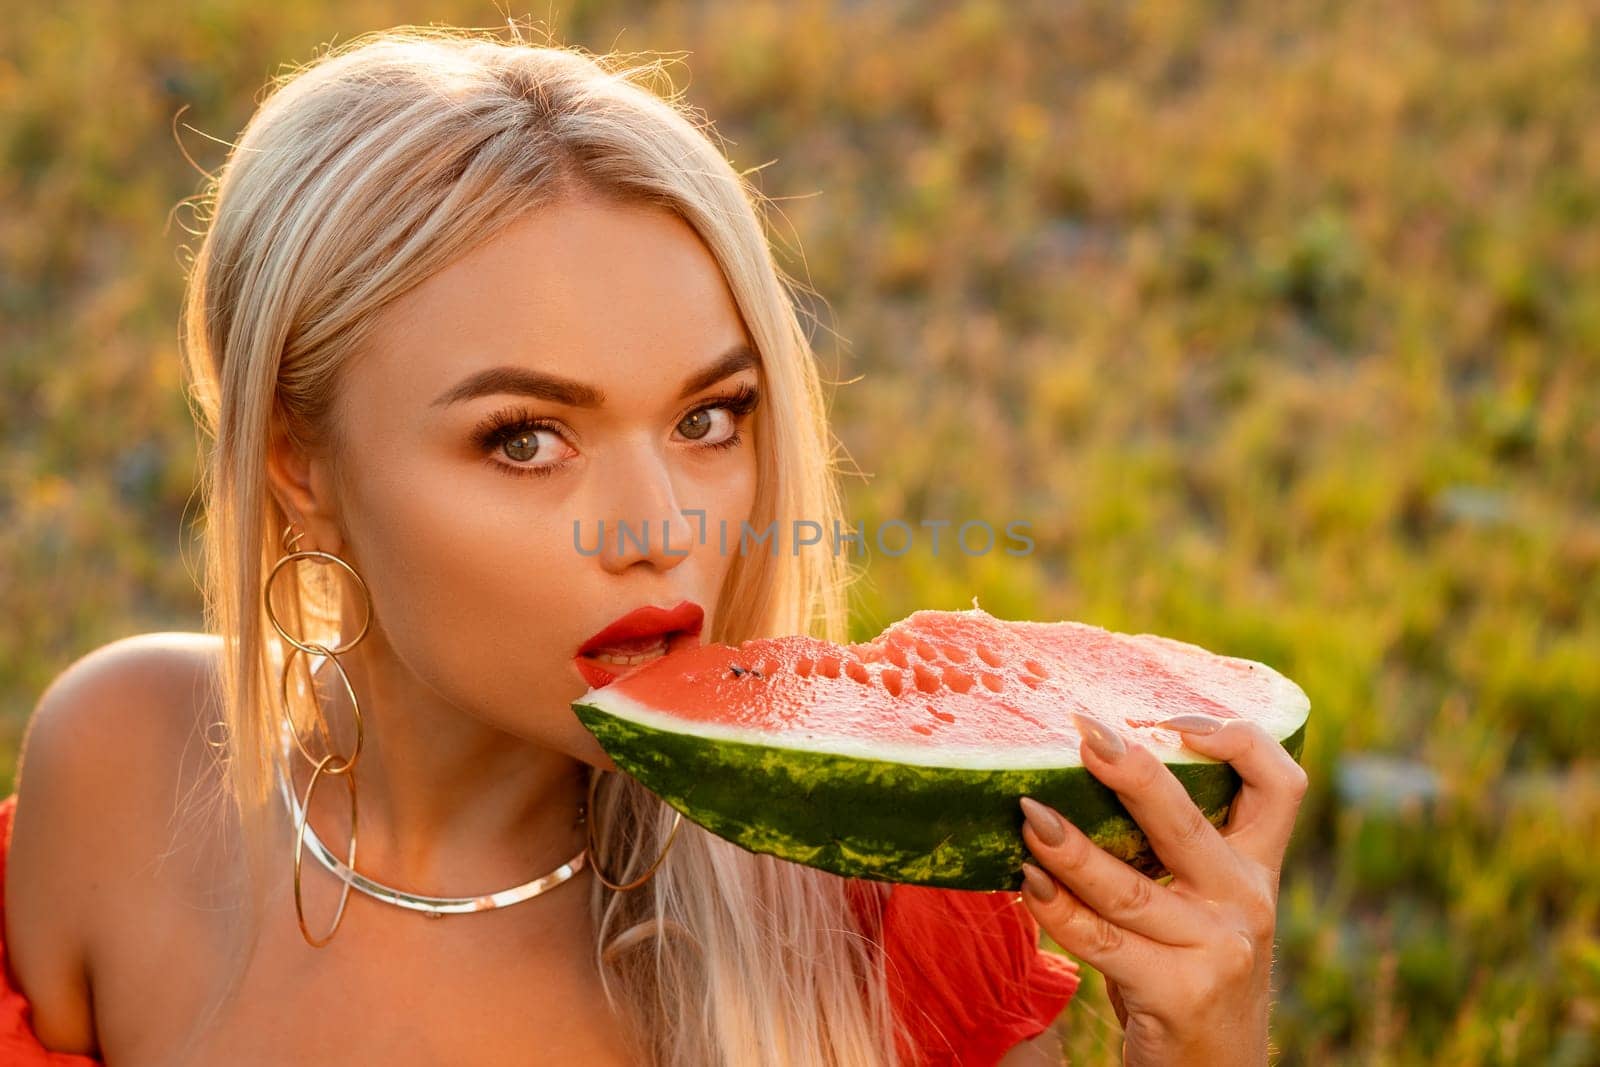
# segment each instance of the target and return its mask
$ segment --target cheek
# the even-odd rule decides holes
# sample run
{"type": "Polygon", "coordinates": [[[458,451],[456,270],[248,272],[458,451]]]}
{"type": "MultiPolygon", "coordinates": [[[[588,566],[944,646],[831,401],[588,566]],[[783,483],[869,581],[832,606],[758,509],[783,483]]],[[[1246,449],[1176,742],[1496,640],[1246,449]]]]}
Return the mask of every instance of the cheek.
{"type": "MultiPolygon", "coordinates": [[[[706,512],[704,544],[696,547],[708,557],[708,563],[717,573],[718,588],[738,554],[741,534],[747,522],[755,534],[760,532],[754,513],[759,481],[757,453],[753,443],[753,433],[746,431],[745,436],[750,441],[741,448],[736,459],[730,459],[708,472],[695,494],[703,503],[695,506],[685,503],[684,507],[699,506],[706,512]],[[724,536],[727,548],[724,554],[719,538],[724,536]]],[[[698,529],[698,520],[690,517],[690,525],[698,529]]]]}
{"type": "Polygon", "coordinates": [[[386,598],[386,617],[415,616],[441,637],[456,631],[481,640],[498,627],[519,618],[524,625],[541,621],[540,609],[562,601],[573,579],[570,526],[546,509],[528,506],[532,493],[521,499],[486,476],[441,472],[432,478],[374,479],[361,502],[367,509],[358,521],[362,528],[361,554],[392,594],[386,598]]]}
{"type": "Polygon", "coordinates": [[[438,474],[434,485],[421,474],[402,479],[380,475],[365,483],[350,523],[358,538],[359,570],[372,589],[392,652],[410,672],[447,702],[515,732],[526,733],[549,718],[544,709],[561,708],[574,695],[568,645],[585,612],[564,610],[594,595],[588,559],[575,567],[570,518],[529,504],[533,494],[519,495],[511,478],[496,491],[493,479],[438,474]]]}
{"type": "Polygon", "coordinates": [[[735,520],[747,520],[752,517],[758,482],[758,455],[754,443],[754,432],[745,433],[750,442],[740,449],[739,461],[731,465],[734,469],[728,475],[721,478],[715,490],[726,513],[735,520]]]}

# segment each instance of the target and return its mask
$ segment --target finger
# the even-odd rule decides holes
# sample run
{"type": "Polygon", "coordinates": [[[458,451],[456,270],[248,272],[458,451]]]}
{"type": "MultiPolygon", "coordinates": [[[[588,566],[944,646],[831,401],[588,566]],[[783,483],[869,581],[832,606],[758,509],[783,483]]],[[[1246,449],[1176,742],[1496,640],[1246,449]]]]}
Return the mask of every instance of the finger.
{"type": "Polygon", "coordinates": [[[1185,745],[1203,755],[1228,762],[1242,778],[1242,786],[1233,803],[1224,837],[1237,852],[1275,872],[1279,870],[1308,782],[1307,774],[1284,747],[1259,724],[1248,720],[1217,720],[1222,724],[1214,733],[1204,734],[1180,729],[1185,745]]]}
{"type": "Polygon", "coordinates": [[[1082,831],[1047,806],[1025,797],[1023,839],[1041,867],[1070,889],[1074,895],[1107,920],[1159,942],[1172,945],[1197,944],[1196,930],[1205,923],[1195,912],[1192,904],[1096,845],[1082,831]],[[1052,845],[1041,833],[1041,827],[1049,834],[1053,825],[1060,842],[1052,845]]]}
{"type": "Polygon", "coordinates": [[[1146,747],[1134,741],[1122,739],[1096,720],[1076,715],[1084,740],[1079,752],[1085,768],[1115,792],[1168,869],[1203,892],[1224,896],[1235,884],[1241,869],[1238,858],[1215,827],[1207,820],[1176,776],[1146,747]]]}
{"type": "Polygon", "coordinates": [[[1054,895],[1043,902],[1029,889],[1020,895],[1042,927],[1058,945],[1087,962],[1104,975],[1120,983],[1136,987],[1156,981],[1165,966],[1164,955],[1173,951],[1170,947],[1160,946],[1141,935],[1110,922],[1078,899],[1070,890],[1034,865],[1025,863],[1053,885],[1054,895]]]}

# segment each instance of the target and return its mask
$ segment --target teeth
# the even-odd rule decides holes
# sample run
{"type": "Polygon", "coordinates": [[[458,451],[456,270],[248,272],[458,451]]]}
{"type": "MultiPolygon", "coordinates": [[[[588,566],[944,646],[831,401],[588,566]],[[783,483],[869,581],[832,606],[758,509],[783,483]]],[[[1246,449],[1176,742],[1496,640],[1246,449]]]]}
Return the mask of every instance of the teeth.
{"type": "Polygon", "coordinates": [[[666,640],[662,638],[649,648],[641,651],[625,653],[619,652],[597,651],[590,654],[591,658],[602,662],[620,665],[631,665],[641,663],[665,654],[666,648],[666,640]]]}

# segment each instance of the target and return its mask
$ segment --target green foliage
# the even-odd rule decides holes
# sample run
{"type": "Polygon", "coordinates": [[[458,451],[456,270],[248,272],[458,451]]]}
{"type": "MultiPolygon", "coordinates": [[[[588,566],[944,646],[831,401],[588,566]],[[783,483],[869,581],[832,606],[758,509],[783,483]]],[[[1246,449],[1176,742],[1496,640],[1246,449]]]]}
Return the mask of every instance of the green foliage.
{"type": "MultiPolygon", "coordinates": [[[[927,5],[578,3],[558,17],[557,37],[590,48],[688,49],[689,98],[712,117],[732,156],[775,199],[774,234],[783,264],[827,301],[818,355],[836,379],[835,428],[865,479],[846,479],[853,520],[1028,521],[1033,554],[874,556],[854,595],[860,636],[917,607],[966,608],[1162,633],[1271,663],[1303,684],[1314,706],[1306,759],[1314,780],[1283,877],[1274,1038],[1282,1063],[1577,1064],[1600,1060],[1600,790],[1594,724],[1600,689],[1600,264],[1595,252],[1600,96],[1593,12],[1576,0],[1517,5],[996,3],[927,5]],[[1414,759],[1441,787],[1428,804],[1386,808],[1336,788],[1340,769],[1365,750],[1414,759]]],[[[194,172],[179,147],[214,169],[266,77],[325,42],[400,23],[504,24],[492,4],[209,0],[173,7],[83,1],[10,11],[0,53],[0,313],[6,322],[0,393],[0,754],[11,753],[32,701],[66,661],[104,641],[145,629],[198,629],[194,431],[181,397],[174,329],[194,172]]],[[[1074,1063],[1114,1062],[1118,1025],[1092,976],[1063,1023],[1074,1063]]]]}

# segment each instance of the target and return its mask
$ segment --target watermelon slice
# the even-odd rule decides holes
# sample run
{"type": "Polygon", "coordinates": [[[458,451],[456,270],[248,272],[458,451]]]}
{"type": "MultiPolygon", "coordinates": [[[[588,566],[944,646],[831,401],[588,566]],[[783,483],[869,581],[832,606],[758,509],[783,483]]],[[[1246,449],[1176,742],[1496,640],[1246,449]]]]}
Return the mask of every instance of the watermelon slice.
{"type": "Polygon", "coordinates": [[[1150,748],[1171,768],[1212,823],[1222,825],[1240,782],[1232,767],[1184,748],[1179,734],[1154,723],[1185,711],[1257,721],[1299,760],[1310,701],[1298,685],[1263,663],[1215,654],[1195,645],[1151,634],[1125,635],[1080,622],[1002,621],[975,606],[970,611],[918,610],[867,642],[841,646],[804,635],[757,639],[734,645],[709,644],[672,652],[578,698],[571,707],[617,765],[694,822],[747,849],[852,877],[969,890],[1017,890],[1026,853],[1018,798],[1027,795],[1058,809],[1101,846],[1154,877],[1166,870],[1115,794],[1082,768],[1071,710],[1086,714],[1150,748]]]}

